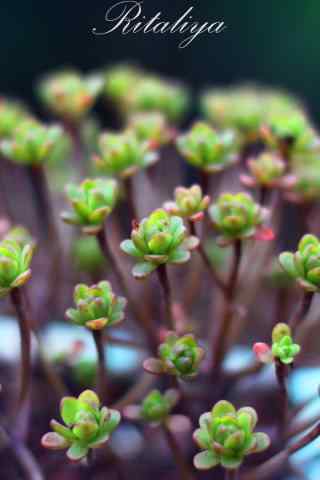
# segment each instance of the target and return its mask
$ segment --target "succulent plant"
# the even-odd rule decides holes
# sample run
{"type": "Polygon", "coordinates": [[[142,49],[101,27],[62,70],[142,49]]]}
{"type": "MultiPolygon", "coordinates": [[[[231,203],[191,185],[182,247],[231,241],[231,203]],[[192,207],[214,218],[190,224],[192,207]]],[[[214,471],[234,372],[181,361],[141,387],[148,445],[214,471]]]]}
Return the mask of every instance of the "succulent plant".
{"type": "Polygon", "coordinates": [[[65,425],[65,426],[54,420],[51,420],[50,425],[53,431],[48,433],[43,436],[41,442],[43,447],[53,450],[67,449],[67,455],[70,460],[74,461],[78,461],[87,456],[90,450],[101,447],[109,438],[120,422],[121,416],[117,410],[113,410],[106,407],[100,407],[100,401],[97,395],[92,390],[85,390],[80,394],[78,398],[72,397],[64,397],[61,402],[60,407],[60,413],[65,425]]]}
{"type": "Polygon", "coordinates": [[[147,142],[150,148],[157,148],[168,143],[172,136],[172,134],[165,119],[164,115],[158,112],[143,112],[141,113],[137,113],[129,117],[128,122],[128,130],[134,132],[137,138],[141,142],[147,142]]]}
{"type": "Polygon", "coordinates": [[[39,86],[39,95],[46,107],[55,115],[73,122],[79,122],[87,113],[93,105],[97,96],[103,88],[103,79],[98,75],[82,76],[77,71],[67,70],[51,74],[42,80],[39,86]]]}
{"type": "Polygon", "coordinates": [[[214,226],[221,235],[220,239],[220,243],[227,244],[239,239],[244,239],[254,236],[262,225],[267,213],[261,206],[257,204],[249,194],[240,192],[236,194],[227,193],[221,194],[215,203],[213,203],[209,209],[209,214],[214,226]]]}
{"type": "Polygon", "coordinates": [[[148,142],[141,142],[132,131],[127,130],[121,133],[111,133],[107,132],[100,135],[99,140],[99,153],[93,157],[99,170],[108,175],[117,176],[124,178],[131,176],[140,170],[148,167],[155,163],[158,159],[158,155],[152,151],[148,142]]]}
{"type": "Polygon", "coordinates": [[[301,111],[292,109],[288,115],[288,111],[272,112],[269,113],[266,123],[267,126],[270,130],[270,135],[271,145],[275,145],[277,141],[282,140],[287,140],[296,141],[300,136],[304,135],[306,129],[309,129],[309,122],[305,114],[301,111]]]}
{"type": "Polygon", "coordinates": [[[20,287],[27,282],[31,275],[30,263],[33,255],[34,245],[31,243],[25,243],[8,237],[0,242],[0,297],[7,295],[12,289],[20,287]]]}
{"type": "Polygon", "coordinates": [[[156,374],[164,373],[184,378],[193,377],[198,373],[200,364],[205,354],[204,349],[200,347],[192,334],[188,334],[180,337],[173,332],[169,332],[164,342],[160,344],[158,351],[159,358],[149,358],[144,363],[145,370],[151,373],[156,374]]]}
{"type": "Polygon", "coordinates": [[[188,163],[209,173],[220,171],[235,163],[236,159],[235,155],[237,144],[235,135],[231,130],[227,130],[220,132],[216,131],[209,125],[203,122],[198,122],[193,125],[190,131],[182,135],[177,138],[177,147],[179,151],[188,163]]]}
{"type": "Polygon", "coordinates": [[[287,324],[283,323],[278,323],[274,328],[272,334],[272,353],[274,357],[278,359],[284,364],[290,364],[294,362],[295,356],[299,354],[301,347],[297,344],[293,342],[291,328],[287,324]]]}
{"type": "Polygon", "coordinates": [[[106,327],[113,326],[122,321],[124,317],[124,311],[126,304],[126,299],[122,297],[117,297],[113,292],[110,283],[106,281],[101,281],[96,285],[88,286],[84,284],[79,284],[75,287],[74,294],[74,302],[77,307],[66,310],[66,317],[77,325],[84,326],[91,330],[100,330],[106,327]]]}
{"type": "Polygon", "coordinates": [[[320,285],[320,244],[319,240],[316,236],[309,234],[305,234],[301,239],[298,245],[298,249],[295,253],[289,252],[284,252],[280,254],[279,259],[280,264],[287,274],[294,279],[306,292],[315,292],[319,291],[320,285]]]}
{"type": "Polygon", "coordinates": [[[66,193],[72,207],[72,211],[68,212],[63,212],[61,216],[64,222],[71,224],[80,226],[85,234],[89,234],[96,235],[103,227],[104,222],[107,216],[111,213],[115,206],[118,198],[119,191],[117,181],[113,179],[105,179],[99,178],[97,179],[85,179],[80,185],[70,184],[66,186],[66,193]]]}
{"type": "Polygon", "coordinates": [[[46,126],[34,120],[29,119],[27,120],[21,121],[13,132],[10,139],[5,139],[0,142],[0,150],[3,155],[9,159],[15,162],[26,165],[40,165],[48,159],[52,153],[59,145],[63,136],[62,130],[58,125],[46,126]]]}
{"type": "Polygon", "coordinates": [[[237,469],[243,463],[245,456],[263,451],[269,447],[270,443],[269,437],[264,433],[255,433],[254,430],[258,420],[256,412],[252,407],[244,407],[236,410],[232,404],[223,400],[215,404],[211,411],[203,414],[199,420],[200,428],[195,431],[193,436],[195,441],[202,451],[194,457],[194,464],[197,469],[202,470],[206,470],[214,467],[220,465],[226,469],[237,469]]]}
{"type": "Polygon", "coordinates": [[[177,187],[174,192],[175,200],[174,202],[169,201],[164,203],[164,209],[172,215],[174,215],[194,221],[200,220],[203,218],[204,212],[207,209],[210,202],[210,198],[208,195],[204,196],[203,195],[201,187],[198,185],[193,185],[189,188],[177,187]]]}
{"type": "Polygon", "coordinates": [[[139,112],[160,112],[171,122],[176,122],[180,120],[188,108],[189,100],[189,96],[187,90],[182,86],[155,76],[149,76],[140,77],[140,80],[135,84],[135,88],[129,92],[126,99],[128,110],[128,112],[134,113],[139,112]]]}
{"type": "Polygon", "coordinates": [[[128,94],[128,93],[135,85],[141,77],[142,73],[137,67],[129,65],[124,64],[122,65],[116,65],[106,70],[104,77],[104,86],[103,93],[108,97],[114,101],[118,103],[124,101],[128,94]]]}
{"type": "Polygon", "coordinates": [[[251,187],[261,186],[268,188],[274,188],[281,187],[285,181],[284,175],[286,167],[284,162],[281,157],[271,152],[262,152],[257,158],[249,159],[247,163],[249,171],[251,175],[241,175],[241,180],[246,186],[251,187]]]}
{"type": "Polygon", "coordinates": [[[138,278],[142,278],[146,276],[163,264],[171,263],[176,264],[186,263],[190,258],[190,251],[194,249],[198,246],[199,242],[197,238],[193,236],[188,236],[181,217],[171,216],[163,209],[157,209],[139,223],[134,226],[131,235],[131,239],[124,240],[121,244],[121,249],[126,253],[140,260],[134,267],[132,271],[134,277],[138,278]]]}
{"type": "Polygon", "coordinates": [[[154,389],[144,399],[141,405],[131,405],[125,408],[124,413],[127,418],[134,420],[139,420],[156,425],[168,421],[171,412],[179,400],[179,394],[177,390],[173,389],[166,390],[163,394],[158,390],[154,389]]]}
{"type": "Polygon", "coordinates": [[[0,139],[10,138],[12,134],[16,129],[20,123],[29,117],[29,113],[25,110],[23,106],[17,102],[8,100],[4,98],[0,98],[0,139]]]}

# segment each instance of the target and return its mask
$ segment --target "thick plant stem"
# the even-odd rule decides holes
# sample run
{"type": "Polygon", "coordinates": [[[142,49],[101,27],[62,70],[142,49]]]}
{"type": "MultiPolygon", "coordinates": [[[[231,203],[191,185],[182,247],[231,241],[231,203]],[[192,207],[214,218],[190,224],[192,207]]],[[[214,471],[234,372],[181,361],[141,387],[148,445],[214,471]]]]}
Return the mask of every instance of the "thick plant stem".
{"type": "Polygon", "coordinates": [[[281,415],[279,426],[280,436],[283,438],[285,434],[285,430],[287,425],[288,415],[288,395],[286,383],[288,374],[288,367],[279,360],[277,360],[275,366],[276,375],[280,391],[280,395],[281,415]]]}
{"type": "Polygon", "coordinates": [[[165,323],[170,330],[175,330],[175,323],[173,318],[172,307],[172,293],[168,277],[167,269],[165,264],[163,264],[158,267],[157,271],[160,284],[162,288],[164,301],[165,311],[165,323]]]}
{"type": "Polygon", "coordinates": [[[10,295],[17,314],[20,334],[21,352],[21,372],[20,389],[18,399],[18,412],[22,409],[29,396],[30,391],[32,370],[31,365],[31,329],[29,323],[28,313],[26,312],[26,308],[21,289],[16,288],[11,291],[10,295]]]}
{"type": "Polygon", "coordinates": [[[202,170],[200,170],[199,175],[200,176],[199,180],[203,195],[206,195],[210,193],[210,176],[206,171],[202,170]]]}
{"type": "Polygon", "coordinates": [[[148,339],[149,346],[152,351],[155,352],[157,351],[158,341],[157,335],[153,325],[152,324],[149,317],[143,314],[138,308],[135,302],[125,280],[121,270],[110,248],[103,228],[97,235],[97,240],[99,244],[101,250],[107,261],[110,265],[111,269],[114,273],[124,294],[128,301],[130,309],[131,309],[136,320],[140,325],[144,331],[148,339]]]}
{"type": "Polygon", "coordinates": [[[106,394],[107,390],[107,378],[106,363],[105,348],[103,338],[103,334],[102,330],[97,330],[92,332],[97,354],[98,363],[97,368],[97,388],[99,395],[101,399],[105,399],[106,394]]]}
{"type": "Polygon", "coordinates": [[[219,373],[224,356],[228,343],[228,336],[231,325],[233,313],[233,303],[236,290],[241,259],[242,251],[242,245],[241,240],[237,240],[234,244],[234,255],[229,278],[224,297],[224,305],[222,319],[217,334],[213,340],[212,365],[212,370],[219,373]]]}
{"type": "MultiPolygon", "coordinates": [[[[219,276],[212,266],[210,261],[201,241],[200,241],[199,245],[197,249],[197,250],[213,281],[224,293],[226,289],[226,286],[223,281],[219,276]]],[[[197,236],[197,234],[194,222],[190,221],[189,222],[189,226],[191,235],[197,236]]]]}
{"type": "Polygon", "coordinates": [[[225,473],[225,480],[238,480],[239,477],[238,473],[238,469],[234,470],[227,470],[226,468],[225,473]]]}
{"type": "Polygon", "coordinates": [[[171,451],[174,458],[176,464],[180,472],[179,478],[182,480],[193,480],[193,476],[184,457],[182,453],[179,445],[174,435],[170,429],[167,424],[164,423],[162,427],[165,436],[169,447],[171,451]]]}
{"type": "Polygon", "coordinates": [[[293,331],[295,331],[297,327],[301,324],[305,317],[308,313],[311,306],[312,301],[314,294],[313,292],[304,292],[304,294],[300,306],[290,321],[289,324],[293,331]]]}
{"type": "Polygon", "coordinates": [[[130,222],[135,221],[133,220],[138,220],[138,216],[135,199],[134,192],[133,178],[130,176],[126,178],[125,178],[123,182],[125,191],[126,199],[130,222]]]}

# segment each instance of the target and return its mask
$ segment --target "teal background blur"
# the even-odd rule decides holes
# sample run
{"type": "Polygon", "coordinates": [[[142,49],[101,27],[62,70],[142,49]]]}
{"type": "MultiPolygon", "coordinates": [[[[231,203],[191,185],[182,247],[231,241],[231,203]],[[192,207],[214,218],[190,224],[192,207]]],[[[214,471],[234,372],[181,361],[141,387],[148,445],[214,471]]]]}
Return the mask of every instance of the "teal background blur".
{"type": "Polygon", "coordinates": [[[161,10],[163,19],[174,21],[190,6],[194,6],[193,17],[203,22],[222,18],[229,28],[219,35],[202,35],[184,50],[179,50],[180,35],[145,35],[141,34],[122,36],[119,32],[103,37],[95,37],[91,32],[92,26],[102,31],[105,27],[104,16],[107,8],[114,4],[114,0],[70,1],[12,1],[2,0],[0,6],[1,33],[0,50],[0,92],[32,99],[33,81],[42,73],[60,66],[73,65],[87,70],[98,68],[106,64],[122,60],[133,60],[162,73],[181,78],[196,89],[209,84],[228,84],[241,80],[252,80],[288,88],[305,99],[315,116],[320,120],[320,96],[319,92],[320,70],[319,50],[320,0],[195,0],[191,2],[179,0],[145,0],[143,4],[144,13],[147,17],[161,10]]]}

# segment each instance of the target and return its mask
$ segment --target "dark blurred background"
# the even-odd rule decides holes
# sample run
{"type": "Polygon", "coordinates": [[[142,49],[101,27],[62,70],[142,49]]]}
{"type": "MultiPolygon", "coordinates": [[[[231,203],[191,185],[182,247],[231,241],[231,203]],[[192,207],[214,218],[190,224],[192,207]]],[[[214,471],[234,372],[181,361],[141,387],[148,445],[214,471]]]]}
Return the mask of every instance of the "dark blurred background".
{"type": "Polygon", "coordinates": [[[101,31],[106,29],[104,18],[107,8],[114,4],[114,0],[64,1],[47,2],[42,0],[18,1],[1,0],[0,7],[1,32],[0,51],[0,92],[34,101],[33,95],[34,81],[41,74],[60,66],[75,66],[85,70],[96,69],[111,63],[126,60],[134,60],[155,71],[182,79],[197,91],[202,87],[213,84],[227,84],[243,80],[250,80],[287,88],[304,98],[315,117],[320,119],[320,71],[319,50],[320,0],[195,0],[191,2],[180,0],[145,0],[142,7],[147,18],[161,9],[163,19],[174,21],[190,6],[194,6],[193,16],[202,22],[223,19],[228,28],[219,35],[201,35],[186,49],[179,49],[178,44],[182,39],[181,35],[146,35],[140,34],[123,36],[118,32],[107,36],[95,37],[91,31],[94,26],[101,31]]]}

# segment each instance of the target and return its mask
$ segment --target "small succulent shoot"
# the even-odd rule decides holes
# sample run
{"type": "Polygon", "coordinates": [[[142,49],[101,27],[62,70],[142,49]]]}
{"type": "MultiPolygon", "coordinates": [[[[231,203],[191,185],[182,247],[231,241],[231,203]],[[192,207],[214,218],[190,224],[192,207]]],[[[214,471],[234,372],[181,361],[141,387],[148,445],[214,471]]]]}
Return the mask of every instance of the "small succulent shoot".
{"type": "Polygon", "coordinates": [[[209,125],[203,122],[198,122],[193,125],[190,131],[182,135],[177,138],[177,146],[178,150],[188,163],[208,173],[214,173],[225,169],[235,163],[237,159],[235,152],[237,145],[235,134],[230,130],[219,132],[215,130],[209,125]]]}
{"type": "Polygon", "coordinates": [[[63,131],[58,125],[46,126],[34,120],[28,119],[19,123],[9,139],[5,139],[0,142],[0,152],[7,158],[19,164],[37,166],[43,164],[58,147],[63,138],[63,131]]]}
{"type": "Polygon", "coordinates": [[[146,422],[156,426],[163,423],[168,422],[171,412],[178,402],[179,400],[179,392],[175,389],[166,390],[163,394],[158,390],[154,389],[144,399],[141,405],[130,405],[124,409],[124,414],[128,419],[146,422]]]}
{"type": "Polygon", "coordinates": [[[284,175],[286,167],[284,162],[280,156],[271,152],[263,152],[256,158],[248,160],[247,164],[250,174],[251,175],[243,174],[240,178],[242,183],[250,188],[258,186],[268,188],[278,188],[282,187],[284,181],[286,183],[284,175]]]}
{"type": "Polygon", "coordinates": [[[29,244],[33,247],[35,247],[36,243],[34,239],[28,229],[23,226],[19,225],[12,227],[6,232],[4,239],[11,240],[16,242],[22,245],[23,246],[27,244],[29,244]]]}
{"type": "Polygon", "coordinates": [[[295,358],[299,353],[301,349],[299,345],[293,342],[291,329],[286,323],[279,323],[273,328],[272,335],[272,347],[265,343],[254,343],[253,350],[258,360],[263,363],[269,364],[278,361],[287,365],[293,363],[295,358]]]}
{"type": "Polygon", "coordinates": [[[110,283],[106,281],[102,281],[95,285],[89,286],[82,284],[78,284],[74,290],[74,302],[77,308],[71,308],[66,311],[66,315],[67,319],[79,326],[83,326],[93,331],[100,330],[106,327],[114,326],[121,322],[124,318],[124,312],[127,302],[125,298],[116,296],[112,290],[110,283]]]}
{"type": "Polygon", "coordinates": [[[272,353],[274,357],[284,364],[289,364],[293,363],[295,358],[299,353],[301,349],[300,345],[293,342],[291,328],[287,324],[283,323],[279,323],[273,328],[272,335],[272,353]]]}
{"type": "Polygon", "coordinates": [[[148,372],[152,374],[167,374],[183,378],[190,378],[196,376],[199,371],[200,364],[205,355],[204,349],[200,347],[198,343],[192,334],[188,334],[180,337],[173,332],[169,332],[166,337],[164,342],[159,345],[158,352],[158,358],[150,358],[144,361],[143,367],[148,372]]]}
{"type": "Polygon", "coordinates": [[[34,244],[11,238],[8,236],[0,242],[0,298],[8,294],[12,289],[20,287],[26,283],[31,276],[31,271],[30,266],[34,249],[34,244]]]}
{"type": "Polygon", "coordinates": [[[66,190],[67,197],[72,207],[72,211],[63,212],[61,215],[62,220],[68,224],[80,226],[83,232],[90,235],[95,235],[102,230],[105,221],[107,217],[113,210],[117,202],[119,193],[118,182],[114,179],[105,179],[100,178],[96,179],[85,179],[80,185],[72,184],[67,185],[66,190]]]}
{"type": "Polygon", "coordinates": [[[43,447],[53,450],[60,450],[67,449],[67,457],[72,461],[78,461],[86,457],[91,449],[99,448],[106,443],[120,422],[121,416],[117,410],[110,409],[105,406],[101,408],[100,401],[96,393],[90,390],[85,390],[80,394],[78,398],[72,397],[64,397],[61,402],[60,407],[60,414],[65,425],[61,424],[55,420],[51,420],[50,425],[53,431],[45,434],[42,438],[41,443],[43,447]]]}
{"type": "Polygon", "coordinates": [[[254,430],[258,420],[256,411],[250,407],[243,407],[238,410],[230,403],[224,400],[222,400],[215,404],[211,411],[203,414],[199,420],[200,428],[195,431],[193,437],[196,443],[202,451],[194,457],[194,466],[200,470],[207,470],[219,465],[226,469],[238,469],[241,465],[247,455],[261,452],[267,449],[270,444],[270,440],[267,434],[259,432],[255,434],[254,430]]]}
{"type": "Polygon", "coordinates": [[[10,138],[20,123],[30,116],[29,114],[20,103],[2,98],[0,98],[0,139],[10,138]]]}
{"type": "Polygon", "coordinates": [[[128,92],[126,100],[126,103],[129,113],[144,112],[159,112],[163,114],[169,122],[175,123],[180,121],[187,110],[189,103],[189,95],[187,91],[182,85],[168,81],[159,77],[148,75],[150,76],[144,76],[136,83],[135,88],[128,92]]]}
{"type": "Polygon", "coordinates": [[[93,158],[99,170],[107,175],[123,178],[129,177],[141,170],[147,168],[155,163],[159,158],[156,152],[152,151],[148,142],[139,140],[134,132],[128,130],[118,133],[107,132],[100,135],[98,145],[98,153],[93,158]]]}
{"type": "Polygon", "coordinates": [[[237,240],[247,239],[256,235],[262,227],[267,215],[267,211],[254,201],[249,194],[240,192],[236,194],[226,193],[220,195],[216,201],[209,208],[209,214],[215,228],[220,234],[218,241],[219,244],[224,245],[230,244],[237,240]]]}
{"type": "Polygon", "coordinates": [[[131,91],[135,86],[135,85],[142,76],[142,72],[137,67],[130,65],[123,64],[113,66],[107,69],[104,75],[104,81],[103,94],[114,102],[121,105],[124,103],[129,91],[131,91]]]}
{"type": "Polygon", "coordinates": [[[209,205],[210,201],[210,197],[207,195],[203,195],[201,187],[198,185],[192,185],[190,188],[178,187],[174,190],[175,201],[165,202],[164,209],[172,215],[178,216],[191,221],[194,222],[202,220],[204,213],[207,209],[209,205]]]}
{"type": "Polygon", "coordinates": [[[299,109],[292,109],[289,115],[287,111],[279,111],[270,112],[265,127],[269,132],[266,136],[267,143],[269,143],[271,147],[275,147],[279,141],[288,141],[295,142],[299,137],[304,135],[305,131],[309,128],[310,124],[304,112],[299,109]]]}
{"type": "Polygon", "coordinates": [[[295,253],[289,252],[284,252],[280,254],[279,259],[280,264],[286,273],[292,278],[307,292],[318,292],[320,288],[320,244],[319,240],[316,236],[309,234],[305,234],[301,239],[298,245],[298,249],[295,253]]]}
{"type": "Polygon", "coordinates": [[[292,180],[284,186],[286,191],[286,198],[291,202],[300,204],[305,203],[311,203],[317,201],[320,197],[320,175],[317,160],[313,159],[311,164],[307,165],[299,158],[300,165],[295,168],[294,173],[290,176],[292,180]]]}
{"type": "Polygon", "coordinates": [[[61,71],[50,75],[43,79],[39,86],[39,95],[44,104],[49,111],[58,117],[73,123],[78,123],[89,111],[95,102],[96,98],[103,88],[103,79],[98,75],[82,76],[79,72],[71,71],[61,71]]]}
{"type": "Polygon", "coordinates": [[[122,242],[120,246],[125,253],[138,259],[138,263],[133,268],[132,273],[135,278],[144,278],[155,270],[161,265],[168,264],[179,264],[186,263],[190,258],[190,252],[198,246],[199,242],[198,238],[193,236],[189,236],[181,218],[176,216],[170,216],[169,213],[162,209],[157,209],[139,223],[135,221],[131,234],[131,238],[122,242]]]}
{"type": "Polygon", "coordinates": [[[168,143],[172,137],[172,131],[170,130],[164,115],[158,112],[143,112],[141,113],[136,113],[129,117],[127,127],[129,131],[132,131],[140,142],[145,142],[149,145],[150,149],[155,149],[168,143]]]}

